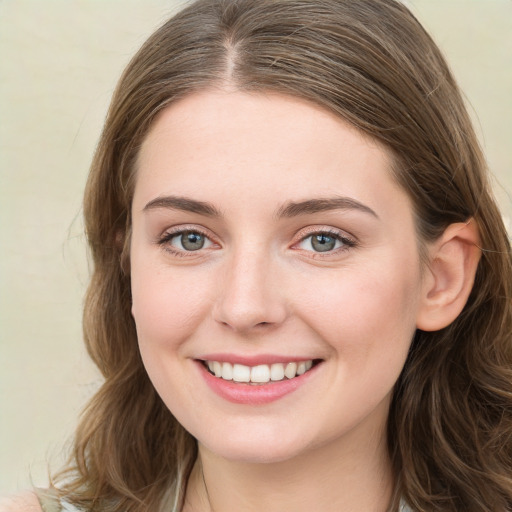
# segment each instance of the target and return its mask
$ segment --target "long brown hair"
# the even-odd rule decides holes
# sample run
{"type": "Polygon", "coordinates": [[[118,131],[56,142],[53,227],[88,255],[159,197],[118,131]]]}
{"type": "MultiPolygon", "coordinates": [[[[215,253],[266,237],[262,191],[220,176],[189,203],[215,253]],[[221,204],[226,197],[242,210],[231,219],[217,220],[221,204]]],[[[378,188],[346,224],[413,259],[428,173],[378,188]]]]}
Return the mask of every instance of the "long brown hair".
{"type": "Polygon", "coordinates": [[[74,451],[61,490],[66,499],[88,510],[115,511],[160,510],[164,503],[177,512],[182,504],[185,485],[197,452],[195,440],[179,425],[151,386],[139,355],[131,307],[129,261],[130,212],[137,152],[156,115],[169,104],[195,91],[227,83],[242,91],[273,91],[299,97],[324,107],[387,146],[395,154],[394,176],[414,202],[419,244],[436,239],[450,223],[474,219],[479,228],[483,252],[472,293],[464,310],[452,325],[438,332],[417,332],[394,394],[388,422],[388,442],[396,479],[396,493],[391,509],[396,510],[400,495],[417,511],[503,511],[512,509],[512,270],[509,240],[489,185],[483,156],[456,84],[438,48],[406,7],[394,0],[201,0],[194,2],[155,32],[131,61],[117,87],[94,159],[85,195],[84,213],[94,269],[85,304],[84,329],[88,351],[106,380],[85,411],[75,437],[74,451]]]}

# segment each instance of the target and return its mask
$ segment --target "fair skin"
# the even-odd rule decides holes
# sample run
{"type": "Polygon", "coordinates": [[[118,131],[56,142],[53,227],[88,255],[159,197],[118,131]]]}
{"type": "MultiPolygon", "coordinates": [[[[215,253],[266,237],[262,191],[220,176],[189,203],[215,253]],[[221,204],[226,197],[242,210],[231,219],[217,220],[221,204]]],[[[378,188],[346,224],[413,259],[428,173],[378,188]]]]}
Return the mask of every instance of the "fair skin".
{"type": "MultiPolygon", "coordinates": [[[[285,96],[241,93],[233,90],[211,90],[189,96],[169,108],[158,117],[140,151],[132,212],[131,265],[133,308],[141,353],[150,378],[167,406],[199,443],[199,458],[189,483],[185,511],[287,510],[360,511],[386,511],[393,484],[385,440],[385,428],[392,390],[402,368],[416,327],[435,329],[450,319],[439,312],[442,293],[452,281],[442,260],[435,260],[443,279],[436,279],[434,271],[422,272],[410,200],[391,177],[391,157],[384,148],[325,110],[306,102],[285,96]],[[229,381],[231,374],[211,373],[236,363],[245,367],[286,365],[303,360],[314,364],[292,387],[229,381]]],[[[461,236],[463,225],[455,233],[434,247],[435,251],[461,236]]],[[[472,251],[447,251],[461,258],[472,251]]]]}
{"type": "Polygon", "coordinates": [[[209,90],[192,95],[167,108],[157,119],[140,149],[133,202],[130,256],[133,308],[142,359],[156,390],[182,425],[198,440],[199,456],[188,484],[184,512],[281,511],[384,512],[388,508],[394,483],[386,443],[386,424],[393,387],[403,367],[415,329],[436,330],[448,325],[460,313],[470,292],[478,259],[478,234],[473,223],[451,225],[440,239],[428,246],[429,265],[420,262],[412,206],[406,193],[396,184],[391,173],[392,158],[387,150],[337,117],[309,102],[275,94],[250,94],[229,90],[209,90]],[[281,375],[296,363],[302,363],[304,373],[281,375]]]}

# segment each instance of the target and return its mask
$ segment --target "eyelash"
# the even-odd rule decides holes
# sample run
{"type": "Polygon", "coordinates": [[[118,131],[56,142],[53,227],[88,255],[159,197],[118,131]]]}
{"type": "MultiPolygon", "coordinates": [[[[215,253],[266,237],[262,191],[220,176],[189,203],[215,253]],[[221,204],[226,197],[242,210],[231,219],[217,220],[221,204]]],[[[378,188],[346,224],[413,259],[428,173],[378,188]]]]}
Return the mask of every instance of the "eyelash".
{"type": "Polygon", "coordinates": [[[181,227],[174,230],[165,232],[162,237],[158,239],[157,243],[166,251],[170,253],[174,256],[183,257],[189,257],[195,253],[202,253],[202,248],[195,251],[188,251],[174,248],[170,242],[175,238],[186,233],[191,233],[201,235],[212,244],[216,244],[212,240],[211,236],[204,231],[196,227],[181,227]]]}
{"type": "Polygon", "coordinates": [[[356,240],[337,230],[331,229],[326,229],[310,228],[310,229],[302,233],[299,242],[294,244],[293,248],[296,250],[302,250],[298,246],[315,236],[323,236],[334,239],[336,241],[342,244],[340,247],[322,252],[323,251],[303,250],[306,252],[311,253],[310,257],[319,258],[327,258],[334,255],[338,255],[353,248],[357,247],[358,244],[356,240]]]}
{"type": "MultiPolygon", "coordinates": [[[[330,229],[325,229],[311,228],[309,231],[301,233],[301,239],[291,247],[295,250],[301,250],[298,246],[314,236],[323,236],[334,239],[336,241],[342,243],[341,247],[336,248],[332,250],[320,251],[309,250],[301,249],[305,252],[310,253],[313,258],[326,258],[335,254],[339,254],[357,246],[358,244],[356,240],[347,236],[336,230],[330,229]]],[[[170,243],[174,238],[187,233],[191,233],[201,235],[211,244],[215,244],[211,237],[204,231],[196,227],[191,226],[170,231],[164,233],[162,237],[158,239],[157,244],[175,256],[182,257],[189,257],[195,253],[199,253],[203,252],[203,247],[195,251],[190,251],[174,248],[170,243]]]]}

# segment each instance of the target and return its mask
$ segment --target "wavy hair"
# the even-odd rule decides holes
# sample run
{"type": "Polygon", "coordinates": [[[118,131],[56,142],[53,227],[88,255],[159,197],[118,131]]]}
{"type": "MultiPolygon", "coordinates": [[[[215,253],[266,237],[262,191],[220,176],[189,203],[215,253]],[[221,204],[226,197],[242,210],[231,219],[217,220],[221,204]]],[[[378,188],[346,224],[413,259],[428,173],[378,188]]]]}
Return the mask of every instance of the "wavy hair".
{"type": "Polygon", "coordinates": [[[388,421],[388,443],[396,479],[395,497],[390,510],[397,510],[400,495],[417,511],[492,512],[512,510],[512,270],[509,240],[491,191],[485,163],[461,95],[443,56],[428,34],[404,5],[396,0],[198,0],[165,23],[145,43],[126,68],[115,91],[87,183],[84,205],[86,231],[94,266],[84,309],[84,332],[88,352],[104,376],[104,383],[87,407],[76,432],[74,449],[67,469],[61,475],[60,492],[71,502],[89,511],[133,512],[147,510],[180,510],[188,477],[197,454],[196,441],[184,430],[154,391],[141,361],[131,309],[129,262],[130,208],[133,194],[135,163],[141,144],[158,113],[187,94],[226,83],[240,91],[271,91],[295,96],[320,105],[385,145],[394,154],[394,176],[413,202],[420,245],[436,239],[449,224],[474,219],[478,226],[483,251],[472,292],[462,314],[448,328],[435,332],[416,332],[402,375],[396,384],[388,421]]]}

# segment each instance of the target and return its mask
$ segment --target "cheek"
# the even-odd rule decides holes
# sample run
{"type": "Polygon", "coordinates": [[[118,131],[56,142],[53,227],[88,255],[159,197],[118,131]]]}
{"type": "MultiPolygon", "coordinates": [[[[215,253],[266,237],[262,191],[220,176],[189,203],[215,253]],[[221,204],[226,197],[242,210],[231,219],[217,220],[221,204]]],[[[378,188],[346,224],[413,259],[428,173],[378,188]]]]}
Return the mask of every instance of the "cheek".
{"type": "Polygon", "coordinates": [[[208,281],[198,274],[192,280],[189,273],[174,269],[172,270],[161,265],[152,265],[147,259],[144,264],[138,264],[136,255],[132,260],[132,312],[136,325],[141,351],[146,345],[153,350],[166,347],[178,346],[191,335],[196,327],[207,313],[209,301],[208,297],[209,293],[208,281]]]}
{"type": "Polygon", "coordinates": [[[415,330],[417,308],[420,291],[420,273],[410,262],[392,261],[385,266],[381,258],[381,265],[366,265],[360,268],[347,268],[338,274],[315,280],[315,286],[323,293],[312,293],[309,287],[298,291],[296,295],[304,298],[302,313],[303,319],[319,333],[344,360],[357,361],[361,364],[377,364],[377,358],[382,363],[400,362],[405,357],[415,330]]]}
{"type": "Polygon", "coordinates": [[[136,255],[132,260],[132,314],[135,321],[140,353],[148,375],[156,390],[167,406],[179,420],[187,424],[191,421],[188,417],[187,397],[194,396],[194,389],[191,381],[187,377],[188,364],[187,360],[193,349],[193,340],[198,334],[198,327],[208,313],[208,288],[203,280],[202,286],[197,286],[184,273],[157,265],[152,266],[145,257],[141,259],[145,263],[140,265],[136,255]]]}

